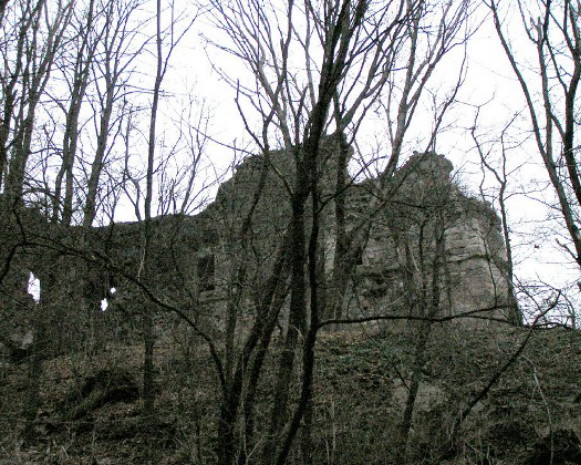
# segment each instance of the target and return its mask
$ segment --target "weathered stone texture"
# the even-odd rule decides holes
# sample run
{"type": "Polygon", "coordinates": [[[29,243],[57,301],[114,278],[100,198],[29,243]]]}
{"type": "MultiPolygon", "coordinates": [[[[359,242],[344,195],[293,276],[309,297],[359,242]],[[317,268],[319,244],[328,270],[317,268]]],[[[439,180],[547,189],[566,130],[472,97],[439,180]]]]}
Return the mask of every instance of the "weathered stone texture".
{"type": "MultiPolygon", "coordinates": [[[[389,194],[376,217],[354,279],[354,291],[360,298],[352,299],[348,313],[353,317],[362,316],[371,311],[380,312],[386,309],[395,313],[408,312],[421,316],[429,315],[439,317],[475,312],[476,316],[506,319],[508,314],[514,314],[515,303],[506,280],[506,250],[500,231],[500,222],[492,207],[463,194],[451,180],[452,164],[444,157],[431,153],[414,155],[382,189],[389,194]],[[438,240],[441,244],[440,259],[437,252],[438,240]],[[437,308],[432,308],[434,299],[438,299],[437,308]]],[[[368,213],[363,206],[369,204],[373,194],[370,184],[381,180],[365,181],[367,189],[360,189],[352,202],[353,221],[368,213]]],[[[484,324],[485,320],[472,319],[470,324],[484,324]]]]}
{"type": "MultiPolygon", "coordinates": [[[[504,319],[514,314],[515,305],[506,278],[506,254],[498,217],[490,206],[464,195],[451,180],[452,164],[442,156],[431,153],[415,155],[390,179],[377,178],[355,183],[337,169],[340,146],[336,137],[325,140],[318,168],[322,207],[320,244],[324,253],[321,272],[328,278],[334,266],[336,242],[336,200],[341,195],[345,201],[346,230],[350,234],[362,225],[369,224],[368,235],[346,293],[342,317],[355,317],[390,312],[438,317],[488,309],[486,315],[504,319]],[[342,178],[347,188],[338,194],[335,187],[342,178]]],[[[144,284],[159,298],[175,305],[210,332],[222,330],[224,310],[234,288],[242,286],[244,298],[239,304],[240,317],[255,311],[257,296],[252,293],[268,276],[285,236],[291,213],[289,190],[293,190],[296,167],[292,153],[281,151],[264,156],[248,157],[238,168],[233,177],[221,186],[214,202],[196,216],[175,215],[153,219],[152,264],[154,279],[144,284]],[[237,274],[241,263],[245,264],[244,281],[237,274]]],[[[0,309],[7,328],[19,319],[28,272],[32,271],[41,279],[44,310],[56,326],[65,317],[69,329],[62,342],[78,334],[92,335],[96,327],[119,333],[119,327],[129,326],[131,331],[138,330],[140,316],[145,305],[152,305],[143,295],[132,276],[138,276],[143,252],[143,225],[139,223],[116,224],[87,231],[80,228],[63,228],[40,221],[37,214],[30,222],[34,229],[35,246],[20,247],[1,284],[0,309]],[[109,299],[110,306],[104,317],[98,305],[103,298],[109,299]]],[[[25,240],[17,220],[1,224],[7,251],[10,243],[25,240]]],[[[307,208],[307,232],[310,227],[312,212],[307,208]]],[[[326,292],[343,292],[329,287],[326,292]]]]}
{"type": "MultiPolygon", "coordinates": [[[[498,217],[491,207],[462,193],[451,180],[452,165],[444,156],[428,153],[415,155],[389,180],[371,179],[359,184],[351,183],[346,191],[346,229],[350,232],[372,217],[372,226],[348,290],[343,316],[353,318],[378,313],[395,312],[426,313],[428,302],[436,298],[433,283],[438,282],[438,307],[433,315],[439,317],[482,310],[481,316],[506,318],[507,309],[514,309],[514,303],[506,279],[506,255],[498,217]],[[443,245],[440,259],[436,257],[436,244],[439,239],[443,245]],[[434,281],[434,266],[438,276],[434,281]]],[[[287,189],[292,187],[294,169],[290,153],[277,152],[265,157],[251,157],[240,166],[233,178],[221,188],[215,204],[207,208],[211,215],[216,215],[216,224],[228,225],[216,250],[227,248],[234,251],[240,227],[250,209],[261,175],[265,175],[264,186],[251,221],[253,256],[244,259],[256,261],[250,266],[267,274],[272,258],[281,245],[290,217],[290,199],[287,189]]],[[[327,154],[322,170],[322,197],[329,199],[322,215],[321,247],[324,251],[325,274],[329,274],[333,268],[334,249],[336,245],[333,195],[336,184],[336,166],[327,154]]],[[[215,254],[219,263],[225,257],[215,254]]],[[[228,268],[217,264],[216,268],[228,268]]]]}

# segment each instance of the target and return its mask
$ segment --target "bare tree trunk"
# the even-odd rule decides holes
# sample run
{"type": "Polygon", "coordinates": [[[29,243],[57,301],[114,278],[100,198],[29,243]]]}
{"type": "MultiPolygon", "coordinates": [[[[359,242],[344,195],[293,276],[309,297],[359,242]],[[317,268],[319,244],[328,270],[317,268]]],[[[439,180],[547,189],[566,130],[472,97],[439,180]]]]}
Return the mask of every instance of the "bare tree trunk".
{"type": "Polygon", "coordinates": [[[414,359],[412,367],[412,375],[408,389],[403,416],[400,427],[401,445],[400,451],[402,463],[407,463],[406,456],[409,448],[410,434],[413,422],[413,415],[415,408],[418,393],[423,376],[422,374],[426,361],[426,348],[431,332],[431,323],[427,322],[421,322],[417,331],[415,343],[415,350],[414,359]]]}
{"type": "MultiPolygon", "coordinates": [[[[411,294],[411,300],[417,302],[419,316],[425,317],[427,321],[420,321],[415,331],[415,350],[410,382],[400,429],[401,445],[399,450],[401,463],[407,463],[410,446],[410,435],[413,423],[413,416],[426,362],[426,351],[433,324],[430,320],[438,316],[441,305],[442,282],[441,277],[445,263],[445,214],[435,216],[436,225],[432,236],[425,232],[425,219],[420,226],[420,234],[418,238],[419,258],[419,270],[414,260],[407,260],[407,267],[413,267],[409,272],[405,274],[406,278],[414,280],[414,282],[408,282],[406,287],[411,294]],[[429,264],[423,250],[434,247],[434,254],[429,264]]],[[[408,257],[410,252],[408,247],[408,257]]]]}
{"type": "Polygon", "coordinates": [[[306,292],[305,273],[306,253],[305,248],[304,199],[294,197],[292,201],[292,216],[290,233],[291,239],[290,245],[291,251],[290,263],[291,267],[291,298],[287,331],[278,366],[277,382],[275,390],[275,395],[271,415],[269,435],[270,440],[265,448],[263,461],[264,465],[272,463],[275,457],[276,445],[279,436],[288,419],[288,411],[289,393],[291,386],[291,377],[293,373],[297,346],[301,337],[304,337],[306,328],[306,292]]]}
{"type": "MultiPolygon", "coordinates": [[[[154,277],[151,274],[151,267],[150,263],[152,250],[152,238],[153,234],[152,223],[152,209],[156,139],[156,125],[163,71],[162,41],[161,32],[161,0],[156,0],[156,61],[157,65],[153,90],[153,101],[150,116],[146,184],[143,258],[142,269],[145,283],[150,283],[154,277]]],[[[154,378],[155,370],[153,358],[155,341],[153,311],[150,304],[145,304],[143,311],[143,333],[145,349],[143,371],[143,381],[144,415],[149,416],[153,415],[155,398],[154,378]]]]}
{"type": "MultiPolygon", "coordinates": [[[[291,208],[290,231],[290,306],[286,332],[277,366],[277,378],[266,438],[260,445],[261,463],[268,465],[285,463],[303,422],[308,420],[311,401],[316,342],[321,308],[330,313],[342,311],[343,298],[329,295],[329,305],[323,291],[328,286],[318,282],[316,274],[311,272],[318,264],[318,207],[313,203],[313,222],[310,224],[308,197],[318,195],[316,184],[319,174],[321,137],[329,127],[329,109],[333,100],[340,116],[336,126],[339,137],[348,126],[356,132],[360,122],[353,124],[359,111],[363,116],[395,69],[408,69],[393,150],[396,155],[388,167],[387,173],[395,171],[403,141],[423,89],[437,63],[455,44],[455,33],[459,30],[466,11],[464,0],[456,10],[450,4],[441,20],[442,26],[422,60],[415,60],[416,49],[412,31],[418,36],[422,30],[420,23],[426,13],[423,1],[407,1],[372,4],[360,1],[306,2],[301,10],[291,1],[283,11],[257,1],[248,2],[232,1],[212,1],[213,18],[221,30],[228,32],[231,42],[228,48],[219,43],[219,50],[228,50],[249,67],[254,75],[257,90],[242,89],[239,82],[224,74],[241,96],[254,98],[249,105],[263,120],[262,133],[255,133],[248,124],[247,129],[253,140],[263,149],[274,127],[288,155],[293,158],[295,170],[288,174],[274,169],[285,188],[291,208]],[[305,57],[303,72],[308,76],[304,83],[296,77],[289,55],[296,36],[296,46],[305,57]],[[291,381],[296,378],[298,356],[302,358],[299,403],[291,403],[291,381]],[[396,67],[394,58],[413,41],[410,62],[396,67]],[[374,18],[386,18],[376,29],[369,23],[372,33],[362,26],[371,8],[374,18]],[[295,21],[294,14],[305,16],[304,32],[301,21],[295,21]],[[367,63],[365,69],[351,66],[358,62],[367,63]],[[309,291],[311,320],[307,322],[309,291]],[[309,224],[312,242],[307,246],[309,224]],[[317,41],[316,51],[309,45],[317,41]],[[353,82],[347,76],[353,70],[353,82]]],[[[333,288],[344,294],[352,270],[362,251],[371,226],[366,221],[351,239],[346,230],[344,198],[339,198],[335,205],[337,244],[333,288]]],[[[236,403],[233,398],[229,408],[223,411],[223,417],[230,426],[223,431],[229,451],[220,456],[220,465],[229,465],[235,454],[231,444],[235,444],[236,403]]],[[[254,389],[245,396],[246,446],[253,447],[248,441],[254,434],[254,389]]],[[[250,372],[249,385],[255,386],[270,336],[268,332],[261,340],[250,372]]],[[[342,144],[342,158],[337,169],[337,191],[346,185],[347,144],[342,144]]],[[[228,327],[229,341],[236,332],[236,312],[231,312],[228,327]]],[[[303,436],[303,452],[309,447],[309,430],[303,436]]],[[[231,343],[225,352],[233,354],[231,343]]],[[[246,459],[243,452],[238,463],[246,459]]],[[[232,400],[224,395],[224,402],[232,400]]]]}
{"type": "MultiPolygon", "coordinates": [[[[4,102],[2,118],[0,122],[0,189],[5,184],[6,176],[6,169],[8,165],[9,157],[9,145],[8,143],[11,129],[13,114],[15,106],[15,88],[18,76],[20,72],[17,68],[6,86],[1,77],[4,96],[4,102]]],[[[20,58],[17,63],[21,63],[20,58]]]]}
{"type": "Polygon", "coordinates": [[[259,316],[257,323],[257,330],[258,342],[255,356],[249,368],[248,384],[244,401],[244,411],[246,427],[245,432],[245,443],[251,445],[254,433],[254,413],[257,388],[262,369],[270,344],[273,332],[278,321],[279,314],[288,293],[287,284],[290,269],[288,265],[289,255],[287,244],[284,249],[281,250],[272,274],[257,304],[259,316]]]}
{"type": "Polygon", "coordinates": [[[517,4],[521,12],[521,25],[537,56],[535,70],[540,77],[540,84],[528,81],[519,62],[516,51],[511,48],[508,33],[504,31],[497,0],[491,0],[487,5],[492,13],[492,17],[497,34],[506,56],[520,85],[529,115],[537,148],[557,197],[558,206],[574,249],[564,246],[568,252],[581,268],[581,235],[576,212],[581,206],[581,180],[575,155],[575,134],[577,125],[574,116],[578,111],[577,91],[581,80],[581,28],[578,2],[567,0],[560,2],[541,1],[528,3],[519,0],[517,4]],[[566,170],[560,170],[560,156],[565,160],[566,170]],[[529,15],[528,7],[534,11],[529,15]]]}
{"type": "Polygon", "coordinates": [[[2,24],[6,8],[10,0],[0,0],[0,25],[2,24]]]}
{"type": "Polygon", "coordinates": [[[128,119],[126,124],[130,124],[131,107],[125,100],[125,92],[124,87],[133,72],[130,67],[134,60],[139,59],[143,45],[139,46],[134,53],[128,53],[128,49],[140,32],[131,27],[131,20],[139,7],[139,3],[113,0],[108,0],[103,12],[105,24],[99,37],[101,44],[101,60],[92,62],[93,73],[96,84],[96,89],[98,108],[93,117],[95,122],[96,132],[96,147],[87,184],[87,190],[83,214],[83,225],[86,229],[93,224],[98,210],[98,199],[101,177],[107,161],[107,154],[114,136],[126,129],[122,128],[126,115],[128,119]],[[121,114],[116,117],[115,110],[115,105],[123,96],[123,103],[120,110],[121,114]]]}
{"type": "Polygon", "coordinates": [[[501,155],[499,168],[493,167],[489,160],[485,151],[476,133],[477,124],[479,113],[478,109],[471,132],[472,138],[475,144],[480,157],[482,171],[487,170],[492,173],[498,184],[498,194],[497,199],[499,208],[500,208],[502,233],[506,250],[506,274],[507,284],[506,303],[509,308],[509,320],[518,325],[523,325],[523,316],[517,305],[515,291],[513,249],[512,250],[510,228],[508,222],[507,202],[509,195],[508,188],[509,188],[507,168],[508,156],[505,140],[506,133],[516,118],[516,115],[504,128],[500,137],[500,147],[501,155]]]}
{"type": "Polygon", "coordinates": [[[24,417],[26,421],[26,425],[23,431],[24,441],[32,441],[36,439],[36,432],[35,430],[37,417],[40,406],[40,396],[41,380],[43,372],[43,357],[45,348],[43,347],[46,343],[45,336],[46,327],[43,323],[44,314],[42,302],[33,310],[35,315],[33,318],[33,342],[30,354],[29,365],[27,397],[24,409],[24,417]]]}
{"type": "MultiPolygon", "coordinates": [[[[14,123],[16,104],[20,97],[17,94],[17,86],[22,77],[22,73],[26,63],[26,56],[25,41],[33,25],[34,20],[38,14],[38,10],[42,8],[43,3],[39,2],[33,7],[32,3],[27,3],[22,12],[22,19],[19,24],[19,28],[15,33],[17,37],[17,45],[15,55],[11,60],[6,59],[7,63],[14,62],[14,68],[0,75],[0,80],[4,97],[4,102],[2,114],[2,121],[0,121],[0,187],[6,184],[6,170],[8,166],[10,149],[14,143],[9,144],[9,139],[14,123]],[[6,76],[10,76],[9,80],[6,76]]],[[[4,6],[8,3],[5,0],[4,6]]]]}
{"type": "Polygon", "coordinates": [[[47,26],[48,37],[44,44],[40,44],[39,31],[46,7],[46,0],[39,0],[32,11],[34,14],[30,31],[31,37],[27,48],[23,52],[22,56],[26,61],[26,72],[23,72],[22,95],[17,122],[14,128],[15,134],[12,144],[13,153],[9,163],[9,172],[5,184],[5,194],[12,204],[21,202],[24,189],[25,170],[31,151],[37,107],[39,103],[49,79],[52,65],[59,50],[65,29],[69,23],[72,10],[72,3],[61,4],[57,14],[47,26]],[[37,57],[38,49],[42,50],[39,60],[37,57]]]}
{"type": "Polygon", "coordinates": [[[79,120],[81,110],[89,82],[89,75],[98,43],[99,37],[92,37],[94,25],[94,0],[90,0],[88,8],[86,21],[77,25],[80,43],[72,65],[73,70],[72,81],[69,85],[70,89],[70,99],[68,108],[65,113],[65,127],[63,136],[62,157],[62,165],[56,177],[53,210],[53,222],[60,222],[67,226],[71,224],[73,213],[73,170],[80,133],[79,120]],[[65,186],[65,198],[61,200],[63,177],[65,186]]]}

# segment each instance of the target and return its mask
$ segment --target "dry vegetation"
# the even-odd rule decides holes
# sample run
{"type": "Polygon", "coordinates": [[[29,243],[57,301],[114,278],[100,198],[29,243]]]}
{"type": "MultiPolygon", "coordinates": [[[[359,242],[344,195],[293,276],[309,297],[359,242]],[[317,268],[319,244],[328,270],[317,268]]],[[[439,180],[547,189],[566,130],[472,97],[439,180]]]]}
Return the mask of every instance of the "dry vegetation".
{"type": "MultiPolygon", "coordinates": [[[[436,330],[432,333],[414,415],[412,439],[406,452],[398,443],[398,432],[406,397],[406,389],[415,349],[413,338],[405,333],[382,333],[375,330],[323,334],[318,342],[313,417],[313,444],[316,464],[454,463],[459,464],[549,464],[552,443],[553,464],[581,464],[581,332],[559,329],[535,331],[523,353],[456,429],[452,430],[460,412],[517,349],[528,330],[436,330]]],[[[175,337],[159,345],[156,356],[158,396],[155,421],[143,421],[140,399],[132,395],[133,380],[139,380],[143,351],[139,346],[112,346],[93,356],[78,354],[45,362],[45,375],[42,381],[42,406],[30,440],[21,440],[25,425],[21,416],[26,388],[28,364],[5,365],[0,395],[2,406],[0,464],[210,464],[215,461],[214,448],[218,394],[206,351],[184,338],[175,337]]],[[[264,406],[272,394],[273,376],[268,371],[258,392],[264,406]]],[[[295,449],[289,463],[301,463],[300,448],[295,449]]],[[[269,413],[259,407],[259,415],[269,413]]],[[[256,432],[261,433],[261,417],[256,432]]]]}

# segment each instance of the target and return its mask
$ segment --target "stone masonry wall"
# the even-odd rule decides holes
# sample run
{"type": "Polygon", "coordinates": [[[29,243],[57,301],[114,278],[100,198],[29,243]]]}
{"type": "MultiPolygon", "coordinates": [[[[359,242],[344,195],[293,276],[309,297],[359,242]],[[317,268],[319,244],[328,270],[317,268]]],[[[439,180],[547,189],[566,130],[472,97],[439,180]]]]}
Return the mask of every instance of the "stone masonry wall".
{"type": "MultiPolygon", "coordinates": [[[[498,217],[490,206],[464,195],[451,180],[452,164],[442,156],[429,153],[415,155],[389,180],[369,179],[361,183],[352,183],[345,192],[347,231],[371,216],[373,223],[350,284],[343,314],[352,317],[391,312],[430,315],[438,317],[482,310],[484,315],[517,321],[514,299],[508,293],[506,277],[506,254],[498,217]]],[[[222,185],[214,202],[196,216],[170,216],[154,219],[153,262],[155,280],[147,284],[155,294],[181,308],[210,332],[222,330],[224,309],[233,286],[246,285],[240,315],[254,312],[253,288],[264,282],[282,241],[290,218],[289,188],[293,187],[294,159],[287,152],[281,151],[245,159],[232,178],[222,185]],[[243,253],[240,242],[243,224],[254,201],[254,193],[261,182],[263,176],[263,189],[249,224],[248,242],[243,253]],[[245,282],[240,283],[235,273],[242,259],[247,266],[245,282]]],[[[138,274],[142,253],[143,229],[140,223],[125,223],[84,231],[79,228],[60,228],[35,218],[34,225],[36,247],[21,248],[0,285],[0,307],[6,331],[14,331],[14,325],[26,320],[20,311],[24,284],[17,285],[32,272],[41,279],[44,308],[54,307],[54,322],[62,321],[58,313],[65,309],[67,325],[72,322],[70,335],[93,334],[97,327],[107,328],[106,319],[113,319],[112,329],[125,324],[138,331],[143,305],[151,305],[128,276],[138,274]],[[111,305],[105,315],[100,310],[99,302],[106,297],[111,305]],[[113,286],[117,291],[114,295],[109,292],[113,286]]],[[[321,243],[325,251],[324,274],[332,269],[335,244],[335,202],[337,140],[328,138],[319,167],[323,204],[321,243]]],[[[17,242],[19,228],[6,221],[1,225],[5,238],[13,233],[17,242]]]]}

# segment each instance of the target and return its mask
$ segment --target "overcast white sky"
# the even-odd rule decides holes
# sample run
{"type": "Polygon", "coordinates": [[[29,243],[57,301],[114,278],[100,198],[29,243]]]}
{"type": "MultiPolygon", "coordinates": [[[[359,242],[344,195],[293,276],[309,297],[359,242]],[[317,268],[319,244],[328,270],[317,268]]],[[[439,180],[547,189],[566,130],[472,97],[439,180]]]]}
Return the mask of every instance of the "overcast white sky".
{"type": "MultiPolygon", "coordinates": [[[[483,110],[478,131],[484,141],[494,138],[502,126],[524,107],[519,88],[497,39],[491,21],[486,21],[469,44],[469,69],[465,85],[459,97],[465,104],[456,107],[449,121],[453,126],[438,138],[437,151],[451,159],[456,167],[458,181],[473,195],[479,195],[482,177],[477,164],[478,158],[473,148],[474,143],[465,129],[472,125],[475,106],[489,102],[483,110]]],[[[511,151],[509,164],[514,167],[526,164],[527,168],[511,178],[512,189],[517,192],[527,189],[530,195],[516,195],[510,199],[511,227],[515,233],[514,242],[519,276],[524,279],[539,279],[558,287],[577,280],[578,270],[564,254],[555,237],[544,238],[545,227],[554,223],[544,222],[549,212],[539,201],[550,201],[551,190],[546,188],[546,178],[534,146],[526,142],[522,149],[511,151]],[[531,185],[536,181],[538,192],[530,193],[531,185]]],[[[236,138],[238,145],[247,139],[242,121],[234,102],[234,91],[212,71],[208,57],[217,60],[220,55],[220,65],[233,75],[246,73],[235,60],[227,60],[214,49],[206,47],[201,36],[215,37],[207,21],[201,17],[172,60],[173,71],[168,74],[164,87],[176,95],[194,93],[198,99],[205,101],[211,117],[209,131],[214,138],[230,145],[236,138]]],[[[211,161],[217,164],[219,170],[225,169],[232,160],[232,152],[228,149],[212,143],[209,147],[211,161]]],[[[448,59],[448,63],[440,69],[437,80],[456,79],[454,71],[461,57],[459,53],[448,59]]],[[[524,34],[518,32],[518,23],[510,26],[517,41],[513,44],[521,51],[526,44],[524,34]]],[[[518,119],[519,137],[526,138],[527,126],[523,119],[518,119]]],[[[371,123],[363,129],[366,134],[378,133],[384,129],[371,123]]],[[[171,105],[162,110],[169,114],[176,109],[171,105]]],[[[422,146],[413,147],[411,143],[409,150],[422,150],[422,146]]],[[[494,191],[493,184],[484,184],[490,188],[494,191]]],[[[425,122],[429,129],[429,116],[425,122]]],[[[422,132],[421,123],[416,129],[422,132]]]]}

